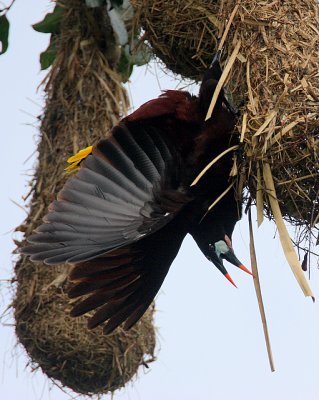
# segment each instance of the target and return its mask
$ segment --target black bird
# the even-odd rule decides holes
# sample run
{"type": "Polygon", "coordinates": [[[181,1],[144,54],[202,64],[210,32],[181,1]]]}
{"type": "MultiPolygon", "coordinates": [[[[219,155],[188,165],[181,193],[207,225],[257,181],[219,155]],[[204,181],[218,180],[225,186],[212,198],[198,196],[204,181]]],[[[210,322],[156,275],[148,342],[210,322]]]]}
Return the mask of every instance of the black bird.
{"type": "Polygon", "coordinates": [[[237,259],[232,249],[231,238],[234,226],[242,214],[233,189],[229,190],[208,213],[208,208],[229,186],[229,176],[232,166],[233,153],[229,152],[222,157],[192,186],[193,181],[208,163],[227,149],[237,144],[238,140],[234,132],[236,117],[221,91],[211,117],[205,122],[206,114],[220,75],[215,61],[203,77],[198,98],[185,91],[170,90],[143,105],[113,128],[109,136],[71,158],[71,168],[80,166],[79,171],[68,180],[50,207],[42,225],[27,239],[30,244],[21,250],[34,261],[42,261],[50,265],[65,263],[73,264],[69,279],[75,283],[68,293],[71,298],[86,296],[71,310],[74,317],[92,310],[97,310],[88,323],[89,329],[107,321],[103,331],[107,334],[124,322],[124,329],[129,329],[142,317],[160,288],[172,262],[176,256],[186,234],[191,234],[206,257],[234,284],[223,264],[223,259],[250,273],[237,259]]]}

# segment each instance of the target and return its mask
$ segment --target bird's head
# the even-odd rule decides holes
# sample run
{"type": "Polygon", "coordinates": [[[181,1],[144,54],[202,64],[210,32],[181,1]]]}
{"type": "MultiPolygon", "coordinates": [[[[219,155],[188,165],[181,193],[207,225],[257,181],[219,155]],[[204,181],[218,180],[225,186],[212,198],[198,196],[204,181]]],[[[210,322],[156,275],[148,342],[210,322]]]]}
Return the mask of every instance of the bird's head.
{"type": "Polygon", "coordinates": [[[224,239],[216,241],[216,242],[208,244],[208,248],[205,255],[219,270],[234,286],[236,286],[223,264],[224,259],[244,271],[252,275],[252,274],[238,259],[235,254],[233,250],[231,241],[229,237],[225,234],[224,239]]]}

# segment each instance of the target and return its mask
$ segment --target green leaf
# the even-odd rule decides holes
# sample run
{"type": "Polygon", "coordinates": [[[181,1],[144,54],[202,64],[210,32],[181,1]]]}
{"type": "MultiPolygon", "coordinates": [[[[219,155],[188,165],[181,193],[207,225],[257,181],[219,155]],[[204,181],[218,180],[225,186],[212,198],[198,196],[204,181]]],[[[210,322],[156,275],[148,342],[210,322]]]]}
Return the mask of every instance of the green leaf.
{"type": "Polygon", "coordinates": [[[119,62],[117,65],[117,70],[120,74],[122,78],[122,82],[127,82],[132,73],[134,65],[139,66],[148,63],[153,56],[153,52],[149,46],[143,43],[142,43],[137,46],[137,51],[134,51],[132,55],[129,44],[121,47],[121,54],[119,62]]]}
{"type": "Polygon", "coordinates": [[[105,0],[85,0],[85,2],[87,6],[88,7],[93,8],[103,6],[101,5],[105,4],[105,0]]]}
{"type": "Polygon", "coordinates": [[[121,56],[119,62],[117,66],[117,70],[120,74],[122,78],[123,83],[127,82],[131,74],[133,69],[133,65],[130,60],[130,58],[125,45],[124,49],[122,46],[121,51],[121,56]]]}
{"type": "Polygon", "coordinates": [[[127,21],[132,20],[134,16],[134,10],[129,0],[113,1],[115,0],[108,0],[108,8],[110,11],[113,7],[116,10],[119,16],[124,22],[127,21]]]}
{"type": "Polygon", "coordinates": [[[63,8],[56,5],[53,11],[53,12],[46,14],[46,15],[42,21],[32,25],[34,30],[35,30],[42,33],[59,33],[60,29],[60,27],[61,17],[63,12],[63,8]]]}
{"type": "Polygon", "coordinates": [[[121,15],[116,8],[113,8],[107,11],[109,16],[111,25],[116,38],[117,43],[122,46],[126,45],[128,42],[128,33],[126,29],[125,24],[122,18],[121,19],[121,15]]]}
{"type": "Polygon", "coordinates": [[[125,23],[127,21],[132,20],[133,16],[134,16],[134,12],[133,8],[128,0],[124,0],[120,2],[115,2],[111,0],[107,0],[107,11],[110,21],[116,40],[117,44],[124,46],[129,42],[128,34],[125,23]]]}
{"type": "Polygon", "coordinates": [[[119,7],[122,6],[123,2],[123,0],[111,0],[111,4],[119,7]]]}
{"type": "Polygon", "coordinates": [[[0,49],[0,54],[1,54],[5,53],[8,47],[9,25],[10,26],[9,22],[5,14],[4,16],[0,16],[0,44],[1,42],[0,49]]]}
{"type": "Polygon", "coordinates": [[[50,67],[52,64],[56,56],[56,49],[55,38],[51,36],[51,39],[48,47],[45,51],[40,54],[40,58],[41,70],[44,70],[50,67]]]}

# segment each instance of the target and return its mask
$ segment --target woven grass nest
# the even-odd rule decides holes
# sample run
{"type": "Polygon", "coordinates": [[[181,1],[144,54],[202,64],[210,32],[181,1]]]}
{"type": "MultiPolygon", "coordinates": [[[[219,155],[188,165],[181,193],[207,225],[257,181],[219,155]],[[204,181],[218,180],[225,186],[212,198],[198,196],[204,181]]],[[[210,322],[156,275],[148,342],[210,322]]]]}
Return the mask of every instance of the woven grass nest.
{"type": "Polygon", "coordinates": [[[199,81],[203,72],[211,62],[219,42],[218,38],[223,37],[224,47],[222,64],[229,72],[224,81],[228,95],[235,105],[240,107],[241,115],[238,122],[238,130],[241,142],[236,164],[239,192],[243,186],[248,187],[251,197],[256,200],[259,216],[264,212],[270,218],[274,218],[272,209],[269,203],[269,196],[277,198],[284,218],[294,225],[313,229],[319,221],[319,46],[319,7],[316,0],[281,0],[267,1],[245,0],[225,0],[209,1],[192,0],[182,2],[173,0],[132,0],[140,22],[145,30],[145,36],[157,54],[172,71],[199,81]]]}
{"type": "MultiPolygon", "coordinates": [[[[82,0],[59,2],[64,11],[61,23],[61,32],[57,38],[57,55],[45,83],[46,104],[41,118],[40,137],[38,147],[39,158],[34,179],[31,183],[31,190],[27,198],[31,198],[30,209],[27,219],[17,230],[24,232],[28,236],[40,223],[49,205],[68,177],[64,170],[67,165],[66,160],[72,154],[106,136],[111,128],[125,113],[128,106],[126,93],[119,77],[112,69],[106,55],[103,39],[105,26],[103,18],[96,18],[99,12],[104,15],[104,10],[88,9],[82,0]]],[[[51,267],[41,264],[35,264],[25,257],[21,257],[15,268],[16,294],[13,304],[17,337],[28,353],[33,369],[41,368],[56,384],[70,388],[78,393],[89,395],[100,393],[112,392],[122,387],[135,376],[140,366],[145,366],[154,359],[155,331],[153,324],[154,307],[151,307],[138,324],[127,333],[119,328],[110,336],[103,335],[102,328],[97,328],[90,332],[87,327],[87,316],[72,319],[69,314],[72,305],[67,295],[68,283],[66,266],[51,267]]],[[[113,46],[110,40],[106,45],[113,46]]]]}
{"type": "Polygon", "coordinates": [[[59,386],[70,388],[77,393],[91,395],[112,392],[122,387],[135,376],[139,367],[153,360],[155,341],[153,322],[153,308],[149,310],[140,322],[127,333],[119,328],[111,335],[105,337],[101,326],[90,332],[87,327],[87,317],[73,318],[69,315],[72,306],[66,293],[68,284],[62,267],[50,268],[41,265],[37,266],[29,261],[17,265],[16,269],[18,288],[14,303],[17,336],[29,355],[32,370],[40,369],[59,386]]]}

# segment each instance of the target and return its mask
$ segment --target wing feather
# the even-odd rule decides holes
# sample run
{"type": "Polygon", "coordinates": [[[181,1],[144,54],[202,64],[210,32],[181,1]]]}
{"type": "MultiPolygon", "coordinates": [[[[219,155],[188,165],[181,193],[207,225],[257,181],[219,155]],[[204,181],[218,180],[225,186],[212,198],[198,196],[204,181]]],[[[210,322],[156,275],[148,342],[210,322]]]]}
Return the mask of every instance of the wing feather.
{"type": "MultiPolygon", "coordinates": [[[[132,182],[133,182],[144,191],[149,191],[152,185],[146,178],[141,171],[138,170],[135,165],[129,154],[127,155],[114,139],[115,138],[111,137],[110,138],[102,140],[98,143],[94,149],[94,153],[98,158],[98,160],[103,160],[112,165],[115,169],[119,171],[125,176],[132,182]]],[[[91,157],[87,157],[86,162],[91,162],[91,157]]],[[[101,171],[101,175],[105,175],[105,171],[101,171]]]]}
{"type": "Polygon", "coordinates": [[[138,241],[160,229],[171,221],[190,199],[186,196],[180,177],[184,168],[174,148],[163,132],[153,126],[135,124],[127,126],[122,122],[112,130],[112,136],[99,142],[93,149],[93,153],[84,160],[78,173],[67,181],[54,202],[49,206],[49,212],[44,218],[44,222],[28,239],[29,245],[21,250],[26,254],[30,254],[33,261],[43,261],[48,264],[77,263],[94,259],[106,253],[138,241]]]}
{"type": "Polygon", "coordinates": [[[104,332],[108,334],[125,321],[124,328],[128,329],[138,321],[152,302],[162,284],[186,234],[186,230],[183,226],[181,219],[177,218],[159,230],[142,241],[133,244],[122,249],[123,253],[119,259],[110,252],[99,259],[92,260],[92,270],[89,269],[89,263],[81,263],[75,265],[71,273],[71,279],[76,280],[69,293],[72,298],[85,294],[89,296],[74,307],[72,314],[78,316],[92,310],[96,310],[95,314],[90,318],[88,324],[89,328],[93,328],[106,321],[104,332]]]}
{"type": "MultiPolygon", "coordinates": [[[[140,146],[129,132],[128,128],[124,124],[120,124],[119,126],[114,128],[113,137],[120,145],[126,154],[129,153],[134,160],[134,164],[137,169],[142,172],[145,177],[151,182],[158,181],[160,176],[156,168],[153,163],[145,152],[143,148],[140,146]]],[[[141,134],[139,131],[139,135],[141,134]]]]}

